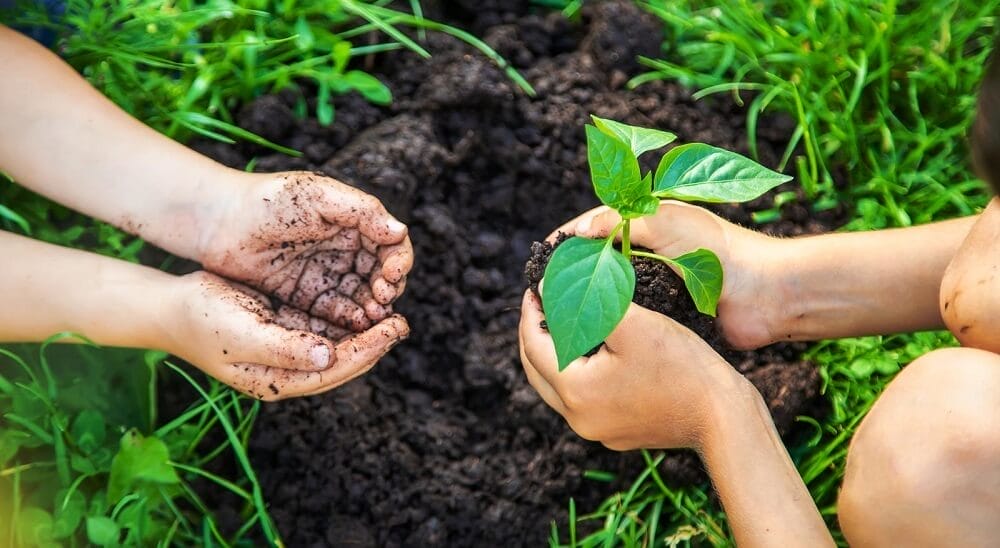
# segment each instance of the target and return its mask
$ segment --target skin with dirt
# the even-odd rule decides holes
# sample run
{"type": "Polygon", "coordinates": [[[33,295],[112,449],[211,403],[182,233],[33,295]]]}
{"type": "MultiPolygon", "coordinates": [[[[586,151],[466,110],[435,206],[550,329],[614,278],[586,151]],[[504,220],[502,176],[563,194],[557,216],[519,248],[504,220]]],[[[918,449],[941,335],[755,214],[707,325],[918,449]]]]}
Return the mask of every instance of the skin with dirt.
{"type": "MultiPolygon", "coordinates": [[[[393,52],[373,60],[371,70],[393,90],[393,106],[379,109],[353,94],[335,99],[336,119],[330,127],[293,115],[293,104],[304,99],[313,113],[316,99],[289,91],[248,104],[237,122],[268,139],[303,151],[303,158],[292,158],[248,145],[199,144],[197,148],[230,165],[242,167],[255,156],[257,171],[318,170],[379,196],[392,214],[409,225],[416,258],[404,296],[392,306],[409,320],[413,333],[368,374],[328,394],[264,407],[249,448],[273,515],[289,546],[516,546],[545,544],[550,522],[565,523],[568,500],[574,497],[578,509],[592,509],[615,488],[633,479],[644,463],[638,453],[619,454],[578,438],[527,384],[518,358],[517,333],[524,267],[533,243],[575,215],[597,205],[589,179],[583,128],[590,114],[677,133],[681,142],[698,141],[748,153],[744,113],[724,96],[695,102],[688,91],[672,84],[654,83],[627,91],[626,79],[642,70],[633,62],[637,55],[658,56],[663,28],[628,1],[588,5],[578,25],[555,14],[533,14],[528,1],[463,1],[424,4],[428,16],[477,33],[515,65],[535,87],[538,97],[528,98],[492,63],[451,38],[429,33],[426,47],[435,55],[428,61],[406,52],[393,52]],[[584,470],[601,469],[619,475],[614,486],[584,479],[584,470]]],[[[761,389],[781,425],[788,426],[816,394],[819,377],[797,358],[803,345],[782,345],[758,351],[723,354],[761,389]]],[[[793,235],[831,230],[841,217],[836,210],[817,217],[800,204],[788,204],[781,220],[765,227],[776,234],[793,235]]],[[[758,144],[760,162],[774,166],[793,126],[789,119],[762,120],[758,144]]],[[[678,309],[668,313],[684,322],[692,315],[675,280],[654,285],[653,299],[678,309]]],[[[699,479],[699,466],[689,456],[668,458],[663,476],[674,483],[699,479]]],[[[722,206],[714,211],[749,226],[751,210],[770,208],[770,197],[742,207],[722,206]]],[[[655,265],[640,271],[639,282],[672,274],[655,265]]],[[[698,316],[693,327],[701,334],[713,334],[710,319],[698,316]]]]}

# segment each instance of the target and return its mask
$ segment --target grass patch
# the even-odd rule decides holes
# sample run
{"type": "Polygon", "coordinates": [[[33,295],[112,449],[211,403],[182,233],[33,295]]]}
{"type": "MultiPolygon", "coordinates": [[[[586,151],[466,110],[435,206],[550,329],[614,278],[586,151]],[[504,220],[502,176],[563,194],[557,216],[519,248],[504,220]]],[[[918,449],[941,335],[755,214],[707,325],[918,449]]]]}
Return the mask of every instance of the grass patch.
{"type": "MultiPolygon", "coordinates": [[[[230,481],[207,470],[218,457],[231,452],[242,462],[246,460],[245,446],[259,402],[244,399],[216,382],[209,391],[198,388],[203,400],[170,422],[157,428],[156,373],[165,355],[154,351],[98,349],[74,335],[59,334],[40,345],[18,345],[0,351],[0,515],[0,541],[11,546],[92,545],[233,545],[251,533],[277,546],[281,542],[268,515],[252,470],[244,469],[243,479],[230,481]],[[224,533],[191,484],[196,481],[206,481],[235,495],[244,505],[239,511],[246,523],[239,531],[224,533]],[[208,433],[220,423],[227,434],[222,444],[207,452],[203,446],[208,433]],[[49,345],[62,338],[78,338],[82,345],[49,345]]],[[[194,385],[195,381],[174,368],[194,385]]]]}
{"type": "MultiPolygon", "coordinates": [[[[751,148],[755,148],[755,130],[765,114],[786,113],[797,122],[780,168],[793,171],[818,211],[844,201],[855,212],[845,230],[867,230],[924,223],[978,212],[990,199],[985,186],[970,172],[966,136],[974,111],[976,89],[997,28],[998,0],[970,3],[956,0],[815,2],[804,0],[763,1],[637,0],[640,5],[663,20],[667,28],[662,58],[641,60],[651,71],[632,80],[633,87],[657,79],[675,80],[697,91],[697,97],[729,92],[746,108],[751,148]]],[[[845,544],[836,522],[836,496],[843,474],[849,438],[877,397],[901,367],[930,350],[957,344],[949,333],[937,332],[820,342],[805,355],[819,367],[831,413],[821,421],[802,416],[814,429],[813,436],[789,450],[838,543],[845,544]]],[[[627,492],[615,494],[591,514],[580,515],[562,530],[553,524],[552,546],[591,546],[725,546],[734,544],[723,512],[705,496],[708,486],[671,490],[656,476],[656,457],[647,453],[647,467],[627,492]],[[576,540],[576,521],[600,524],[597,532],[576,540]]]]}

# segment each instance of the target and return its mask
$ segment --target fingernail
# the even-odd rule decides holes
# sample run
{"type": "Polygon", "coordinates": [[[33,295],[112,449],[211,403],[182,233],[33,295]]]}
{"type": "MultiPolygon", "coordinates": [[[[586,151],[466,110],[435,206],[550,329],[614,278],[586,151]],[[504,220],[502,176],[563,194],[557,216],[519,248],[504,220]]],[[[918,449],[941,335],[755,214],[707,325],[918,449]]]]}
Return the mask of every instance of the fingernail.
{"type": "Polygon", "coordinates": [[[591,228],[593,216],[588,216],[577,223],[575,229],[576,235],[588,235],[591,228]]]}
{"type": "Polygon", "coordinates": [[[325,345],[320,344],[315,346],[310,349],[310,358],[315,369],[321,370],[329,367],[330,357],[330,349],[325,345]]]}
{"type": "Polygon", "coordinates": [[[405,232],[407,228],[405,224],[395,219],[390,218],[387,222],[387,225],[390,231],[394,233],[400,233],[405,232]]]}

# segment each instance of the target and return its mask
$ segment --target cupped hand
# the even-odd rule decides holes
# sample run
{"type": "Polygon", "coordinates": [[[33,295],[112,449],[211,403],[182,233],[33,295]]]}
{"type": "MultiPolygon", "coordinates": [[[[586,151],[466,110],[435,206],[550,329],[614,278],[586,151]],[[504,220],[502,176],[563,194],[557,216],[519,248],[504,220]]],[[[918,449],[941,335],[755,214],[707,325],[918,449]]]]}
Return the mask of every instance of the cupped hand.
{"type": "Polygon", "coordinates": [[[163,309],[164,349],[183,358],[217,379],[252,397],[268,401],[320,393],[345,383],[368,371],[389,349],[409,334],[408,324],[400,315],[389,315],[360,333],[285,305],[275,306],[265,295],[207,272],[196,272],[177,279],[163,309]]]}
{"type": "MultiPolygon", "coordinates": [[[[700,207],[673,201],[663,201],[655,215],[636,219],[631,222],[631,238],[633,247],[644,247],[670,259],[703,247],[719,256],[724,271],[723,288],[718,307],[718,323],[728,342],[736,349],[754,349],[780,340],[783,291],[773,273],[777,265],[777,239],[741,227],[724,220],[700,207]]],[[[603,238],[608,236],[622,219],[616,212],[608,207],[598,207],[575,218],[559,230],[570,234],[590,238],[603,238]]]]}
{"type": "Polygon", "coordinates": [[[561,414],[581,437],[602,443],[611,449],[624,450],[639,448],[699,448],[707,426],[726,400],[746,392],[748,383],[702,340],[689,330],[665,316],[632,304],[621,322],[594,356],[577,358],[560,373],[551,336],[540,325],[543,315],[539,298],[529,289],[523,299],[519,335],[522,364],[529,381],[548,405],[561,414]]]}
{"type": "Polygon", "coordinates": [[[201,246],[200,259],[206,271],[243,283],[309,315],[355,332],[362,332],[392,314],[391,304],[403,291],[407,274],[413,264],[413,253],[405,225],[393,218],[376,198],[328,177],[310,172],[290,172],[277,174],[240,174],[235,186],[239,190],[201,246]]]}

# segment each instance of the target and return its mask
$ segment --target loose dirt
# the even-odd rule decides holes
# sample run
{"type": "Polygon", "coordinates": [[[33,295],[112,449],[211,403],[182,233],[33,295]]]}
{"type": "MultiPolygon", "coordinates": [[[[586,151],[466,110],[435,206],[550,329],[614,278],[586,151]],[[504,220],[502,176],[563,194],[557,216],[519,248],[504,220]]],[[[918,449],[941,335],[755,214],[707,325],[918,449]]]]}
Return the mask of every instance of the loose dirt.
{"type": "MultiPolygon", "coordinates": [[[[199,144],[198,148],[240,169],[255,156],[257,171],[308,169],[324,172],[380,196],[391,212],[409,225],[417,257],[405,295],[394,307],[411,321],[412,335],[364,377],[325,395],[265,406],[249,448],[272,512],[289,546],[543,546],[552,520],[563,525],[570,496],[586,511],[635,475],[643,463],[638,453],[618,454],[576,437],[527,385],[518,358],[516,327],[530,245],[581,211],[597,205],[588,178],[583,127],[591,113],[633,124],[668,129],[685,141],[699,141],[748,153],[744,113],[725,96],[694,102],[689,92],[673,84],[653,83],[628,91],[627,78],[641,71],[636,55],[658,56],[663,30],[657,21],[626,1],[588,5],[579,23],[531,11],[528,0],[457,1],[440,5],[424,1],[428,16],[474,31],[513,63],[538,90],[533,99],[518,90],[495,65],[452,38],[428,34],[429,61],[401,51],[364,61],[394,92],[393,106],[378,109],[354,94],[335,99],[336,119],[330,127],[293,115],[295,103],[303,100],[314,113],[315,98],[289,91],[248,104],[237,122],[264,137],[305,152],[300,160],[246,145],[199,144]],[[584,479],[584,470],[601,469],[619,475],[616,486],[584,479]]],[[[814,397],[819,383],[815,371],[798,359],[802,345],[782,345],[756,352],[725,354],[761,389],[784,430],[814,397]]],[[[797,203],[786,206],[781,220],[763,228],[781,235],[812,233],[836,227],[838,211],[816,216],[797,203]]],[[[774,166],[793,126],[788,119],[762,120],[758,146],[762,163],[774,166]]],[[[682,455],[669,458],[665,474],[673,482],[700,480],[698,462],[682,455]]],[[[736,222],[750,224],[750,211],[769,207],[769,197],[745,208],[725,207],[718,211],[736,222]]],[[[682,318],[688,305],[675,283],[664,286],[682,318]]],[[[699,316],[695,329],[710,334],[714,330],[699,316]]]]}

